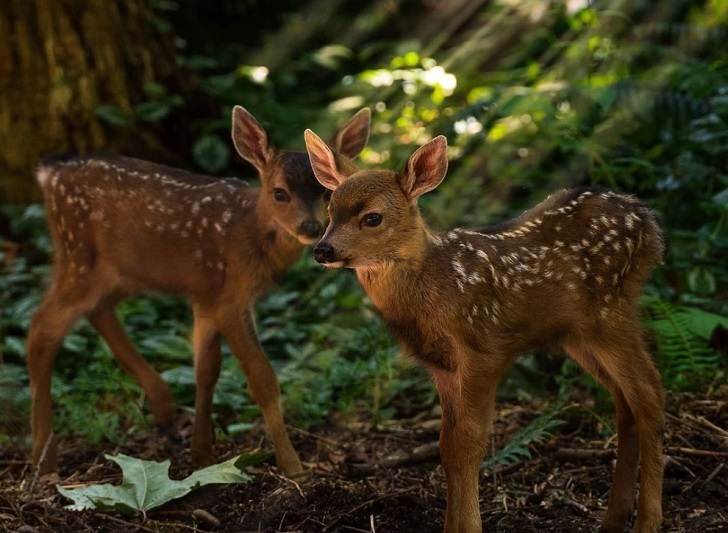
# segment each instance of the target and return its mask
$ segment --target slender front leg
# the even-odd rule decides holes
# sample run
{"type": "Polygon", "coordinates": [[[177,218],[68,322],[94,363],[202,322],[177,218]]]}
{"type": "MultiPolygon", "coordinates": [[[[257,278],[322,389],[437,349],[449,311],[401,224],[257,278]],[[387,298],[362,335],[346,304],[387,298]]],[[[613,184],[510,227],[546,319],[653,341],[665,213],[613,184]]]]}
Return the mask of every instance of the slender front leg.
{"type": "Polygon", "coordinates": [[[214,391],[221,369],[221,349],[217,326],[211,318],[205,316],[199,309],[195,307],[193,339],[195,377],[196,381],[195,412],[191,443],[191,451],[193,458],[201,466],[210,465],[214,461],[212,434],[212,408],[214,391]]]}
{"type": "Polygon", "coordinates": [[[480,375],[476,376],[463,370],[450,371],[440,370],[434,373],[443,413],[440,437],[440,452],[447,485],[447,503],[445,527],[445,533],[481,533],[482,523],[479,507],[479,473],[492,423],[497,382],[480,375]]]}
{"type": "Polygon", "coordinates": [[[277,378],[259,342],[250,310],[246,310],[241,316],[229,314],[218,323],[221,332],[228,342],[243,371],[246,375],[252,396],[260,408],[274,446],[277,464],[286,476],[293,476],[303,472],[302,465],[291,443],[285,427],[280,405],[280,392],[277,378]]]}

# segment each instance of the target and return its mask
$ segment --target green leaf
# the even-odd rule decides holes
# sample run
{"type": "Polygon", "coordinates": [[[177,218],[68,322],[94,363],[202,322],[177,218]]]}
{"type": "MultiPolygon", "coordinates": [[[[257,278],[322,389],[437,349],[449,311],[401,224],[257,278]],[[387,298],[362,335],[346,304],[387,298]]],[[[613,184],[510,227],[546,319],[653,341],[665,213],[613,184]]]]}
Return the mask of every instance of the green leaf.
{"type": "Polygon", "coordinates": [[[102,120],[110,124],[120,126],[126,126],[130,124],[130,120],[119,107],[112,105],[100,105],[95,108],[95,115],[102,120]]]}
{"type": "Polygon", "coordinates": [[[684,310],[685,314],[689,316],[690,320],[689,322],[692,332],[706,340],[710,340],[715,330],[718,326],[722,326],[728,330],[728,317],[719,315],[696,308],[690,308],[686,307],[684,310]]]}
{"type": "Polygon", "coordinates": [[[75,502],[65,508],[73,510],[95,509],[100,510],[113,510],[121,514],[146,513],[186,494],[201,486],[209,484],[238,483],[248,482],[251,478],[240,469],[261,461],[267,456],[263,454],[243,454],[227,461],[198,470],[183,480],[173,480],[169,478],[170,461],[156,462],[142,460],[120,454],[117,456],[105,455],[106,458],[117,463],[123,471],[122,485],[117,486],[109,484],[94,485],[73,489],[65,489],[57,484],[57,489],[61,494],[75,502]]]}
{"type": "Polygon", "coordinates": [[[212,173],[218,172],[228,164],[229,156],[229,151],[227,147],[217,136],[208,134],[200,136],[194,144],[192,150],[193,157],[198,165],[207,172],[212,173]]]}
{"type": "Polygon", "coordinates": [[[688,274],[688,284],[691,291],[697,294],[712,294],[716,291],[717,285],[714,275],[706,269],[702,267],[694,267],[688,274]]]}
{"type": "Polygon", "coordinates": [[[148,122],[154,122],[164,118],[171,112],[171,106],[169,102],[155,101],[150,101],[146,102],[143,102],[135,106],[135,115],[141,120],[148,122]]]}

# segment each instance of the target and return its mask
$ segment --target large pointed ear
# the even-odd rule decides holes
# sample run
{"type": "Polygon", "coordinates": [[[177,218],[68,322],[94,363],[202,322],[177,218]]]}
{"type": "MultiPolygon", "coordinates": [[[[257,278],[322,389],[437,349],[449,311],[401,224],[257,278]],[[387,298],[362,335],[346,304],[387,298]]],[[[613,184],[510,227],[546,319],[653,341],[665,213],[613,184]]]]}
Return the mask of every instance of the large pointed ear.
{"type": "Polygon", "coordinates": [[[371,120],[371,112],[369,108],[364,108],[360,110],[339,129],[330,140],[329,144],[342,154],[352,159],[358,156],[366,145],[369,137],[371,120]]]}
{"type": "Polygon", "coordinates": [[[263,174],[266,166],[272,156],[274,151],[272,146],[270,145],[267,133],[257,120],[243,107],[237,105],[233,107],[232,128],[232,137],[233,143],[239,155],[254,165],[261,174],[263,174]]]}
{"type": "Polygon", "coordinates": [[[400,186],[410,200],[416,199],[423,194],[436,188],[445,177],[448,165],[447,154],[447,141],[445,137],[440,135],[419,148],[411,155],[404,169],[399,173],[398,178],[400,186]]]}
{"type": "Polygon", "coordinates": [[[340,161],[342,156],[338,155],[319,137],[309,129],[305,129],[304,138],[312,169],[319,182],[327,189],[334,190],[345,180],[348,174],[340,173],[338,161],[340,161]]]}

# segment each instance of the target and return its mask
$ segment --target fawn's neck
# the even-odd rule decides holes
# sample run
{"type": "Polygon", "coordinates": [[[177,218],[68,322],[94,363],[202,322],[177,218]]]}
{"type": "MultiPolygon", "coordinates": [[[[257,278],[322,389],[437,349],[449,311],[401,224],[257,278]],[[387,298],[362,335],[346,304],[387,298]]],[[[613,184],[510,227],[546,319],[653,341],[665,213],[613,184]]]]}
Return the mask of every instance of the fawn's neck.
{"type": "Polygon", "coordinates": [[[408,240],[401,248],[397,258],[375,266],[356,268],[357,276],[363,288],[376,307],[382,310],[398,307],[409,308],[412,299],[419,293],[417,285],[421,280],[425,266],[425,260],[436,239],[436,234],[427,227],[422,219],[418,217],[413,227],[408,240]]]}
{"type": "Polygon", "coordinates": [[[266,265],[275,280],[279,279],[295,262],[300,256],[304,248],[303,244],[276,221],[269,206],[261,201],[262,189],[258,189],[256,208],[251,214],[253,218],[250,222],[255,229],[254,233],[258,238],[257,247],[262,259],[262,264],[266,265]]]}

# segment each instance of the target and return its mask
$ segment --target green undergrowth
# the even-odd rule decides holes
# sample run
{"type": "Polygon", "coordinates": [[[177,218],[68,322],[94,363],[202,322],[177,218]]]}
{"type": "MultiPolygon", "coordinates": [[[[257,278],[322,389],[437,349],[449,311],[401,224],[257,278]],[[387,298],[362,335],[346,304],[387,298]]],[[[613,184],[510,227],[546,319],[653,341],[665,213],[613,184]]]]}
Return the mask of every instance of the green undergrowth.
{"type": "MultiPolygon", "coordinates": [[[[283,393],[282,401],[289,423],[301,428],[316,428],[334,414],[360,417],[365,412],[373,426],[392,418],[411,416],[437,403],[437,397],[426,371],[400,355],[397,346],[350,270],[325,270],[304,253],[281,285],[257,305],[257,323],[260,339],[278,375],[283,393]]],[[[80,321],[63,342],[54,369],[52,388],[55,404],[55,428],[61,436],[78,435],[94,443],[116,443],[130,431],[150,431],[152,421],[139,386],[117,366],[107,347],[84,321],[80,321]]],[[[32,313],[39,303],[49,272],[49,246],[40,206],[31,206],[23,210],[6,208],[13,216],[8,242],[23,242],[12,258],[7,254],[0,284],[2,291],[2,364],[0,368],[0,395],[3,400],[0,415],[0,444],[10,439],[28,439],[27,417],[30,399],[25,361],[25,337],[32,313]]],[[[656,358],[668,390],[695,390],[725,378],[723,358],[710,342],[717,330],[728,326],[728,318],[693,304],[669,299],[653,291],[643,298],[645,324],[656,350],[656,358]]],[[[155,295],[130,299],[119,306],[118,313],[132,341],[171,386],[176,404],[191,411],[194,403],[194,374],[190,340],[191,314],[185,302],[177,297],[155,295]]],[[[528,399],[555,395],[567,401],[564,391],[574,386],[594,395],[606,414],[612,407],[607,392],[570,362],[549,354],[534,353],[521,358],[506,378],[499,393],[502,399],[528,399]]],[[[223,439],[249,428],[261,415],[245,388],[245,378],[224,342],[223,367],[214,397],[217,438],[223,439]]],[[[529,445],[560,425],[558,408],[535,420],[493,460],[496,466],[526,455],[529,445]]]]}

